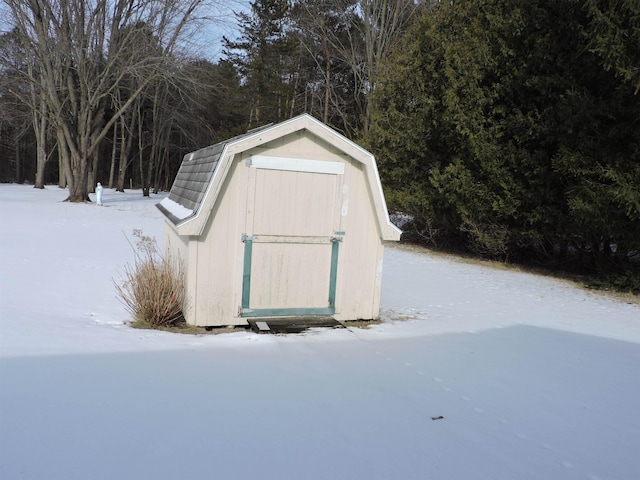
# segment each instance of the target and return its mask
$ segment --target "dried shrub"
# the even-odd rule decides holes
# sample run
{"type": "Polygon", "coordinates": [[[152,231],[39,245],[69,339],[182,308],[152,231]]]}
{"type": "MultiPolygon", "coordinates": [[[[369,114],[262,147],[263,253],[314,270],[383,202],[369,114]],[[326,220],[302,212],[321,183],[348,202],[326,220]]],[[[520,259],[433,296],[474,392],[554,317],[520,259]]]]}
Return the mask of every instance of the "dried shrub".
{"type": "Polygon", "coordinates": [[[169,255],[163,257],[159,251],[155,239],[143,235],[141,230],[134,230],[133,235],[138,239],[136,245],[136,259],[133,265],[129,264],[125,266],[122,283],[114,282],[119,298],[137,322],[154,328],[171,326],[183,319],[183,310],[186,305],[186,292],[183,265],[169,255]]]}

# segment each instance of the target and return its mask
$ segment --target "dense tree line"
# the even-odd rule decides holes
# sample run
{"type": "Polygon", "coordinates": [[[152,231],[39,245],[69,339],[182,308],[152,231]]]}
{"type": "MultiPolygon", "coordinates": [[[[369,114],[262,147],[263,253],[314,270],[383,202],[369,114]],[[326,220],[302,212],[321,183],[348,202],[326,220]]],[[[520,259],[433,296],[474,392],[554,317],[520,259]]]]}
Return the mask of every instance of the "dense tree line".
{"type": "Polygon", "coordinates": [[[387,63],[376,93],[376,110],[367,145],[376,152],[390,207],[413,217],[413,232],[425,242],[443,247],[466,248],[482,255],[601,274],[611,273],[621,284],[640,286],[640,4],[634,1],[578,0],[459,0],[437,3],[425,11],[387,63]]]}
{"type": "MultiPolygon", "coordinates": [[[[165,79],[170,76],[172,58],[179,39],[203,0],[134,2],[126,0],[61,0],[53,1],[31,0],[4,0],[5,7],[10,13],[13,29],[2,38],[12,37],[11,41],[3,43],[4,56],[16,59],[17,67],[9,70],[15,81],[9,82],[8,93],[27,106],[32,118],[36,152],[36,187],[43,187],[45,165],[48,159],[48,137],[55,137],[60,181],[68,187],[70,201],[86,201],[89,186],[94,184],[100,151],[108,134],[117,131],[117,123],[127,123],[129,127],[139,125],[142,120],[137,112],[145,96],[155,96],[159,87],[158,79],[165,79]]],[[[120,144],[121,153],[126,149],[120,144]]]]}
{"type": "Polygon", "coordinates": [[[369,99],[379,61],[415,15],[418,5],[411,0],[255,0],[236,14],[238,35],[223,40],[224,54],[214,62],[192,54],[184,34],[221,13],[215,0],[142,0],[3,0],[13,28],[0,36],[0,181],[32,181],[39,188],[52,181],[69,188],[71,201],[85,201],[97,181],[121,191],[132,185],[158,189],[170,187],[183,154],[261,125],[283,120],[303,112],[311,113],[352,137],[367,127],[370,118],[369,99]]]}
{"type": "Polygon", "coordinates": [[[249,103],[248,108],[249,125],[253,126],[281,120],[303,112],[309,113],[331,125],[350,137],[356,137],[366,132],[370,123],[373,91],[376,83],[378,66],[414,19],[423,3],[412,0],[257,0],[251,3],[251,13],[237,13],[240,34],[237,40],[224,39],[225,56],[240,72],[249,103]]]}
{"type": "Polygon", "coordinates": [[[484,256],[611,276],[622,284],[640,288],[640,4],[633,0],[472,0],[254,0],[235,14],[236,34],[222,38],[223,54],[213,62],[191,52],[184,35],[218,12],[214,0],[139,0],[2,0],[12,13],[12,28],[0,36],[0,181],[33,181],[38,188],[51,181],[70,189],[70,200],[84,201],[97,180],[120,191],[132,185],[169,189],[184,154],[256,127],[307,112],[366,146],[376,155],[390,209],[412,219],[407,235],[436,247],[470,250],[484,256]]]}

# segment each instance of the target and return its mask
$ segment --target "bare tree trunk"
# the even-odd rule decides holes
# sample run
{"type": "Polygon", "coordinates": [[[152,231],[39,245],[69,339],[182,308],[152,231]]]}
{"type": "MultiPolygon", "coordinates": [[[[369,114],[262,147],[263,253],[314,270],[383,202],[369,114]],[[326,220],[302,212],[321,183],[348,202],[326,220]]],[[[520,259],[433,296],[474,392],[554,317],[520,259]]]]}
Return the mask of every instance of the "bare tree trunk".
{"type": "Polygon", "coordinates": [[[133,132],[136,126],[137,114],[132,110],[139,109],[138,101],[136,104],[130,111],[129,125],[127,125],[126,118],[121,119],[120,151],[120,155],[117,180],[116,185],[116,191],[124,192],[127,171],[131,162],[130,158],[133,144],[133,132]]]}
{"type": "Polygon", "coordinates": [[[155,85],[154,93],[151,124],[153,125],[151,132],[151,141],[148,167],[147,172],[147,176],[149,187],[153,186],[153,193],[158,193],[158,177],[156,167],[160,162],[159,158],[161,145],[161,141],[162,137],[168,138],[170,134],[170,128],[166,135],[162,133],[164,130],[163,126],[169,123],[165,118],[161,118],[161,112],[165,110],[167,97],[167,89],[163,83],[160,82],[155,85]]]}
{"type": "Polygon", "coordinates": [[[113,188],[115,172],[116,163],[117,147],[118,142],[117,141],[117,133],[118,121],[122,121],[121,119],[114,123],[113,128],[113,137],[112,146],[111,159],[108,188],[113,188]]]}
{"type": "Polygon", "coordinates": [[[46,104],[43,98],[41,98],[40,103],[42,111],[33,111],[33,125],[36,138],[36,175],[34,184],[34,188],[44,189],[44,184],[45,166],[48,159],[46,147],[48,124],[46,113],[46,104]]]}
{"type": "Polygon", "coordinates": [[[66,201],[75,202],[85,202],[90,201],[88,194],[87,183],[88,185],[89,163],[76,152],[72,152],[71,157],[72,169],[71,167],[72,177],[72,181],[69,186],[69,196],[66,201]]]}
{"type": "Polygon", "coordinates": [[[162,151],[164,152],[159,159],[157,167],[155,170],[154,184],[154,188],[153,192],[158,195],[160,188],[161,174],[165,166],[165,163],[168,163],[167,160],[169,150],[167,145],[162,151]]]}
{"type": "Polygon", "coordinates": [[[96,178],[98,166],[99,158],[99,153],[97,148],[92,155],[92,160],[90,164],[90,171],[89,171],[87,187],[88,192],[95,193],[95,188],[97,179],[96,178]]]}
{"type": "Polygon", "coordinates": [[[325,59],[325,93],[323,119],[324,123],[328,125],[329,119],[329,110],[331,87],[331,72],[330,51],[327,37],[325,34],[323,37],[323,48],[325,59]]]}
{"type": "Polygon", "coordinates": [[[60,127],[56,131],[57,143],[59,166],[59,188],[65,188],[70,185],[71,180],[70,161],[70,156],[69,151],[66,145],[66,141],[60,127]]]}
{"type": "Polygon", "coordinates": [[[63,189],[67,187],[68,183],[67,182],[67,175],[63,165],[60,160],[60,156],[59,155],[58,176],[58,186],[63,189]]]}
{"type": "Polygon", "coordinates": [[[62,153],[60,152],[60,148],[58,145],[58,187],[63,189],[67,187],[67,179],[62,157],[62,153]]]}
{"type": "Polygon", "coordinates": [[[20,142],[21,136],[16,136],[14,141],[15,157],[15,182],[19,184],[23,184],[22,171],[21,148],[20,142]]]}
{"type": "MultiPolygon", "coordinates": [[[[289,113],[289,118],[293,118],[295,110],[296,100],[296,93],[299,86],[301,74],[300,76],[300,68],[301,70],[300,62],[298,62],[298,68],[297,66],[298,71],[294,73],[295,79],[292,85],[290,96],[291,96],[290,106],[289,113]]],[[[305,92],[306,95],[306,89],[305,92]]]]}
{"type": "MultiPolygon", "coordinates": [[[[365,40],[366,62],[365,77],[361,79],[361,85],[366,86],[367,93],[363,123],[363,129],[365,134],[370,127],[374,96],[372,95],[375,90],[379,66],[390,50],[398,41],[418,11],[418,5],[410,0],[360,0],[360,8],[363,13],[362,34],[365,40]]],[[[352,68],[354,72],[360,71],[359,60],[352,58],[352,68]]]]}
{"type": "Polygon", "coordinates": [[[46,148],[47,128],[47,120],[45,116],[41,116],[38,120],[33,122],[38,124],[35,130],[37,140],[36,143],[36,173],[34,185],[34,188],[44,189],[45,166],[48,159],[46,148]]]}
{"type": "Polygon", "coordinates": [[[145,176],[144,167],[144,151],[145,147],[144,142],[143,121],[140,110],[138,112],[139,117],[138,122],[138,155],[139,159],[140,181],[144,196],[148,196],[148,189],[147,180],[145,176]]]}
{"type": "MultiPolygon", "coordinates": [[[[158,193],[158,176],[157,172],[160,161],[159,159],[161,154],[162,148],[160,143],[160,139],[156,137],[152,141],[150,148],[150,153],[147,172],[148,185],[150,189],[153,185],[153,193],[158,193]]],[[[164,137],[169,137],[170,129],[166,136],[164,137]]]]}

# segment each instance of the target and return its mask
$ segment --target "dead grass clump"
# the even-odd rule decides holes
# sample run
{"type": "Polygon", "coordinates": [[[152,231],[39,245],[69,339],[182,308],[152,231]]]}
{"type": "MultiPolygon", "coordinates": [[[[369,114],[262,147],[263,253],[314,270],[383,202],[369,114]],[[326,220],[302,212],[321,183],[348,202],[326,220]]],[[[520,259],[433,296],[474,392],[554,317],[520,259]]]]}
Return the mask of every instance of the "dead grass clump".
{"type": "Polygon", "coordinates": [[[159,252],[155,239],[143,235],[141,230],[134,230],[134,235],[138,240],[136,246],[136,259],[133,265],[129,264],[125,266],[122,283],[114,282],[117,291],[120,299],[137,323],[154,328],[158,328],[172,326],[183,319],[183,312],[186,302],[186,295],[184,271],[181,263],[169,255],[163,257],[159,252]]]}

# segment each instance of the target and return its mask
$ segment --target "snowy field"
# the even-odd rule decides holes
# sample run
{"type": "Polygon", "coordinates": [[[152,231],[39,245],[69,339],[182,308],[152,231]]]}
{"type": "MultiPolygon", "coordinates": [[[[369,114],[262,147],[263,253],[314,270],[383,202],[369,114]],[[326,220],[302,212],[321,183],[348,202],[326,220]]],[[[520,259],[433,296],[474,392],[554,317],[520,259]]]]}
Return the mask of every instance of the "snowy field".
{"type": "Polygon", "coordinates": [[[133,329],[127,326],[127,313],[115,296],[112,280],[133,257],[131,232],[136,228],[161,240],[164,221],[154,205],[163,195],[144,198],[139,191],[123,194],[105,190],[105,205],[62,203],[68,193],[52,186],[41,192],[28,186],[0,185],[0,479],[345,479],[640,480],[640,306],[586,291],[558,280],[465,262],[416,250],[392,247],[386,250],[382,300],[383,323],[367,329],[322,330],[287,336],[260,335],[249,332],[194,336],[133,329]]]}

